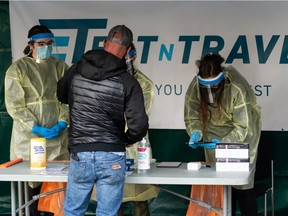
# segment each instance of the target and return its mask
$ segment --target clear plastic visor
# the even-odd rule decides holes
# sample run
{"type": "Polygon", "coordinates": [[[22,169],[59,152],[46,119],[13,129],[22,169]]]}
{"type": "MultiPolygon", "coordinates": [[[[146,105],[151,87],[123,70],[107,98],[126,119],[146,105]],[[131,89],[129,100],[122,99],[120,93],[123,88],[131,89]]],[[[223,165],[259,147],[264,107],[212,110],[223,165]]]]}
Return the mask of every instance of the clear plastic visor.
{"type": "Polygon", "coordinates": [[[206,92],[205,95],[207,95],[207,98],[206,98],[209,103],[214,103],[214,97],[215,93],[217,90],[221,81],[223,80],[224,76],[224,72],[220,72],[216,77],[212,78],[205,79],[198,75],[197,78],[198,78],[199,88],[203,90],[202,91],[206,92]]]}
{"type": "Polygon", "coordinates": [[[220,72],[216,77],[212,78],[203,78],[199,75],[197,76],[199,84],[203,85],[204,86],[210,86],[217,85],[221,82],[224,77],[224,72],[220,72]]]}

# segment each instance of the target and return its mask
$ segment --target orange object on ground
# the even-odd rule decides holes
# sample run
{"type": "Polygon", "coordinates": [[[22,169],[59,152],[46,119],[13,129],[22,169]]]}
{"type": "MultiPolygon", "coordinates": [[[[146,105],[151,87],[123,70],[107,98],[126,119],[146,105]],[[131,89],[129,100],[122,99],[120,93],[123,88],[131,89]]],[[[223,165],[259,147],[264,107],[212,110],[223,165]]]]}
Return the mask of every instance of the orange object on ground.
{"type": "MultiPolygon", "coordinates": [[[[64,191],[59,192],[48,195],[39,199],[38,208],[39,211],[50,212],[54,213],[54,216],[64,216],[64,211],[63,211],[65,195],[66,194],[64,189],[64,191]]],[[[49,192],[62,188],[66,188],[67,184],[66,182],[44,182],[43,181],[42,186],[40,193],[44,193],[49,192]]]]}
{"type": "Polygon", "coordinates": [[[6,162],[0,165],[0,168],[6,168],[10,166],[14,165],[23,161],[25,159],[21,158],[16,158],[16,159],[6,162]]]}
{"type": "MultiPolygon", "coordinates": [[[[223,195],[224,191],[223,190],[223,186],[219,185],[193,185],[191,189],[191,193],[190,197],[195,200],[200,201],[206,203],[210,205],[214,208],[223,208],[223,195]]],[[[186,215],[187,216],[217,216],[217,213],[216,213],[212,211],[193,202],[190,202],[188,208],[186,215]]],[[[223,210],[217,210],[219,209],[216,210],[222,214],[223,214],[223,210]]]]}

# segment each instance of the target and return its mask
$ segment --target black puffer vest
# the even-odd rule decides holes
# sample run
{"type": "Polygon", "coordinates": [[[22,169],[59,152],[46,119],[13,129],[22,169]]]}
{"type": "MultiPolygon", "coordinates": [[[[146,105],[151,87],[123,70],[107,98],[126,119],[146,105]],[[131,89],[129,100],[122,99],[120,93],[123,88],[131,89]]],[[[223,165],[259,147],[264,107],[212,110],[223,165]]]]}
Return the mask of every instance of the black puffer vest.
{"type": "Polygon", "coordinates": [[[148,128],[148,117],[142,111],[142,107],[138,107],[141,115],[135,115],[134,110],[139,106],[137,100],[129,102],[129,107],[134,107],[131,116],[138,118],[135,124],[133,123],[130,124],[131,130],[125,133],[125,117],[131,118],[127,106],[126,102],[132,94],[132,90],[140,95],[138,100],[142,100],[140,93],[142,94],[141,87],[135,78],[126,72],[126,65],[125,61],[120,59],[105,51],[94,51],[86,52],[79,62],[70,68],[69,87],[69,92],[68,99],[70,112],[69,145],[70,150],[78,152],[89,151],[111,151],[116,152],[125,151],[125,144],[137,141],[145,135],[148,128]],[[142,122],[147,122],[147,125],[143,126],[142,122]],[[125,109],[127,116],[124,116],[125,109]]]}

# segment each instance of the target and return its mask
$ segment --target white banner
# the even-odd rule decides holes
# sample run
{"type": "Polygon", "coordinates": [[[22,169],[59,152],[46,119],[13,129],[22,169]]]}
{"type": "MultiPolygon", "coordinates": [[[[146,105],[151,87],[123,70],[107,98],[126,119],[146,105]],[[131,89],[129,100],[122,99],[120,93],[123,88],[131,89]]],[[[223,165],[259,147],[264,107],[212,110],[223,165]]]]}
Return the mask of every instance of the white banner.
{"type": "Polygon", "coordinates": [[[179,1],[160,1],[156,2],[130,1],[68,1],[57,2],[45,1],[10,1],[12,49],[13,61],[22,57],[24,48],[28,41],[28,29],[37,24],[44,24],[52,30],[56,37],[57,51],[60,57],[70,65],[79,59],[85,51],[100,48],[103,40],[111,27],[120,24],[125,24],[133,31],[137,54],[136,65],[142,71],[154,82],[156,95],[150,120],[150,128],[169,129],[184,129],[184,99],[186,91],[190,82],[197,72],[195,61],[201,57],[203,53],[217,51],[226,59],[225,66],[232,65],[236,68],[246,77],[254,91],[259,104],[262,108],[262,130],[287,130],[288,120],[286,109],[288,95],[288,85],[284,84],[288,81],[288,37],[287,33],[288,7],[288,2],[232,1],[179,1]]]}

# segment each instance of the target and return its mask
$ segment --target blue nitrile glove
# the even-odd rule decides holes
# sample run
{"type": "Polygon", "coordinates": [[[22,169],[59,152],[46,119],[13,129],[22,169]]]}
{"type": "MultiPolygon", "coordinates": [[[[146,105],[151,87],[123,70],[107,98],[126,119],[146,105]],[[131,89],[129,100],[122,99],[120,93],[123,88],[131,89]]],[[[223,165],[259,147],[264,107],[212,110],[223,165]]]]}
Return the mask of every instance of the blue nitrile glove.
{"type": "Polygon", "coordinates": [[[194,143],[199,141],[201,136],[199,132],[198,131],[194,131],[191,136],[189,142],[189,147],[194,148],[194,149],[198,148],[198,144],[196,144],[194,143]]]}
{"type": "Polygon", "coordinates": [[[32,133],[39,135],[47,139],[51,139],[57,137],[58,135],[58,133],[55,133],[54,130],[44,127],[38,126],[40,125],[35,125],[32,129],[32,133]]]}
{"type": "Polygon", "coordinates": [[[60,135],[57,133],[53,132],[53,133],[44,137],[46,139],[52,139],[57,137],[60,135]]]}
{"type": "Polygon", "coordinates": [[[54,132],[59,134],[61,131],[67,128],[67,123],[63,121],[59,121],[58,124],[57,124],[50,129],[54,130],[54,132]]]}
{"type": "Polygon", "coordinates": [[[222,141],[218,139],[212,139],[212,142],[215,143],[221,143],[222,141]]]}
{"type": "Polygon", "coordinates": [[[210,149],[215,149],[216,148],[216,144],[221,142],[221,140],[217,139],[212,139],[212,142],[211,143],[207,143],[199,144],[199,146],[210,149]]]}

